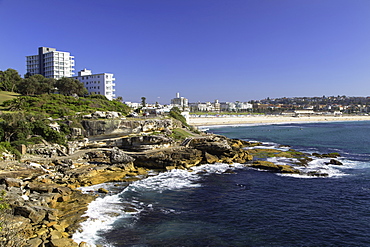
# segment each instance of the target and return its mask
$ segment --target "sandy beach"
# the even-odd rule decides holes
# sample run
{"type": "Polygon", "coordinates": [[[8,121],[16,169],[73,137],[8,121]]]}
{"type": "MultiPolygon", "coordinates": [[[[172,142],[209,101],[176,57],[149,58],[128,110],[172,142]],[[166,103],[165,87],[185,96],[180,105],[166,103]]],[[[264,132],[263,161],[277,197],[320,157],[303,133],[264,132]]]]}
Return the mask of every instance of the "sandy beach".
{"type": "Polygon", "coordinates": [[[220,116],[216,117],[204,116],[198,117],[190,116],[188,123],[194,126],[200,126],[223,125],[250,124],[271,124],[286,123],[309,122],[319,122],[348,121],[370,121],[370,116],[306,116],[296,117],[286,116],[256,115],[247,115],[245,116],[220,116]]]}

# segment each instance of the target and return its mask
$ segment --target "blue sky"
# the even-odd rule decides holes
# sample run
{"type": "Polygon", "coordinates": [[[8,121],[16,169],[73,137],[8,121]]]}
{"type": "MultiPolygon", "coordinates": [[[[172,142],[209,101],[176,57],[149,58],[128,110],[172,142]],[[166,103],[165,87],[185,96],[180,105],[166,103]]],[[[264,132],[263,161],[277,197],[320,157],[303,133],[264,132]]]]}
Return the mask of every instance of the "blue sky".
{"type": "Polygon", "coordinates": [[[116,95],[124,97],[124,101],[140,102],[143,96],[150,102],[169,103],[178,91],[191,102],[204,101],[246,101],[266,98],[333,95],[370,96],[370,0],[98,0],[0,0],[0,70],[12,68],[25,75],[25,56],[37,54],[37,48],[43,46],[56,48],[61,51],[69,51],[75,58],[75,72],[85,68],[90,69],[95,73],[110,72],[116,75],[116,95]]]}

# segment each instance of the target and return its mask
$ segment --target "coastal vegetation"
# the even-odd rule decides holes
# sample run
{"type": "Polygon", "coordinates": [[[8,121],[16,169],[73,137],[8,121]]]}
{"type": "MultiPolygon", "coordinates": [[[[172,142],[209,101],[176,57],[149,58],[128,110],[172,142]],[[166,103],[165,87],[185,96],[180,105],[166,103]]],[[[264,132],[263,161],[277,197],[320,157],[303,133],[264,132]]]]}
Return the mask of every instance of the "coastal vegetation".
{"type": "Polygon", "coordinates": [[[119,112],[124,116],[131,110],[128,106],[118,101],[111,101],[100,95],[93,95],[82,97],[65,96],[60,94],[43,94],[36,96],[13,96],[7,97],[11,100],[4,101],[1,105],[3,112],[0,116],[0,150],[8,150],[19,158],[19,153],[16,148],[21,144],[29,145],[30,144],[40,143],[42,139],[55,144],[65,145],[67,140],[71,138],[70,135],[72,128],[81,128],[82,115],[89,114],[98,111],[112,111],[119,112]],[[57,124],[59,128],[50,128],[51,124],[57,124]]]}
{"type": "MultiPolygon", "coordinates": [[[[4,91],[0,91],[0,104],[1,104],[5,101],[7,101],[15,98],[19,96],[20,96],[20,94],[12,92],[4,91]]],[[[1,110],[2,110],[1,106],[0,109],[1,110]]]]}
{"type": "Polygon", "coordinates": [[[84,97],[80,97],[66,96],[58,94],[43,94],[36,97],[30,96],[24,96],[18,97],[12,100],[3,102],[3,109],[14,112],[18,112],[21,111],[33,114],[41,114],[45,117],[59,118],[69,116],[76,116],[86,114],[90,114],[96,111],[115,111],[120,112],[125,115],[130,111],[130,108],[126,105],[118,101],[110,101],[105,96],[99,95],[92,95],[84,97]]]}
{"type": "Polygon", "coordinates": [[[23,79],[16,70],[10,68],[4,71],[0,71],[0,90],[5,91],[18,93],[24,95],[35,95],[48,94],[57,92],[64,95],[73,95],[84,96],[88,94],[87,90],[82,83],[75,79],[63,77],[63,78],[57,80],[52,78],[46,78],[40,74],[32,75],[26,74],[23,79]]]}
{"type": "Polygon", "coordinates": [[[176,140],[183,140],[189,137],[194,136],[187,131],[183,129],[179,128],[176,129],[172,130],[172,132],[171,137],[176,140]]]}

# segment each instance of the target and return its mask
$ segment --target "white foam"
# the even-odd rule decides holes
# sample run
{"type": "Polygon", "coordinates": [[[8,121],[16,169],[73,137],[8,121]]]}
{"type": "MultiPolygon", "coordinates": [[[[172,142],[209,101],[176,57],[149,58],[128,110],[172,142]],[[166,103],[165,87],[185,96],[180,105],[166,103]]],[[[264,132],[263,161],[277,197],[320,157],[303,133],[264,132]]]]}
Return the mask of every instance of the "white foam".
{"type": "MultiPolygon", "coordinates": [[[[108,195],[97,199],[89,204],[88,209],[83,216],[88,216],[87,220],[81,223],[81,230],[73,234],[73,240],[79,243],[83,241],[89,243],[100,244],[105,241],[99,236],[99,232],[105,232],[111,230],[113,224],[117,219],[134,217],[139,214],[144,209],[153,209],[153,205],[142,202],[136,197],[125,198],[125,194],[151,191],[161,193],[166,190],[176,190],[186,188],[198,187],[201,185],[197,182],[201,177],[198,172],[213,173],[222,173],[229,169],[234,169],[244,167],[244,165],[236,163],[232,165],[226,164],[210,164],[193,167],[192,170],[180,170],[176,169],[158,174],[132,183],[121,192],[115,195],[108,195]],[[124,211],[128,204],[131,209],[129,213],[124,211]],[[132,211],[133,208],[137,211],[132,211]]],[[[88,187],[80,188],[83,192],[95,191],[99,188],[108,188],[113,184],[100,184],[88,187]]],[[[175,213],[170,208],[168,213],[175,213]]],[[[103,246],[110,246],[105,244],[103,246]]]]}
{"type": "Polygon", "coordinates": [[[75,233],[72,237],[75,242],[79,243],[83,241],[89,243],[96,243],[101,239],[98,235],[98,231],[106,231],[111,229],[111,225],[117,218],[116,214],[123,209],[119,206],[119,199],[118,195],[112,195],[101,198],[98,198],[94,201],[90,203],[87,210],[83,216],[83,217],[87,215],[88,219],[80,224],[82,230],[75,233]]]}
{"type": "Polygon", "coordinates": [[[294,158],[276,157],[271,157],[266,160],[274,163],[278,165],[290,165],[295,168],[301,171],[304,174],[276,174],[280,176],[285,176],[299,178],[323,178],[320,176],[315,176],[307,175],[307,173],[312,172],[319,174],[327,174],[326,178],[327,177],[340,177],[348,175],[343,171],[347,168],[351,168],[353,165],[337,165],[329,164],[331,158],[317,158],[307,163],[307,166],[302,166],[293,164],[299,160],[294,158]]]}
{"type": "Polygon", "coordinates": [[[140,191],[141,190],[148,190],[157,191],[161,192],[165,190],[170,190],[181,189],[187,187],[198,187],[199,185],[194,182],[199,178],[191,172],[185,170],[181,170],[175,169],[167,172],[161,173],[156,176],[149,177],[145,179],[136,181],[130,185],[127,189],[130,190],[140,191]]]}
{"type": "MultiPolygon", "coordinates": [[[[287,151],[291,148],[288,146],[282,146],[276,143],[272,142],[262,142],[261,145],[249,147],[244,148],[247,149],[275,149],[281,151],[287,151]]],[[[254,141],[248,141],[252,143],[254,141]]]]}

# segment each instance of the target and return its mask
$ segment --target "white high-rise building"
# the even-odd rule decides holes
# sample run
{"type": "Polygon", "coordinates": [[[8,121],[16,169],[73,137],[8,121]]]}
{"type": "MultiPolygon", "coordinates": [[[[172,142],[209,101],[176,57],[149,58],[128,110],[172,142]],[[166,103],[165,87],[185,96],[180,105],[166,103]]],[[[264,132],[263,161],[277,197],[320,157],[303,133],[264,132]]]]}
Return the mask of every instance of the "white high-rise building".
{"type": "Polygon", "coordinates": [[[40,74],[47,78],[52,78],[59,79],[63,77],[72,77],[74,74],[74,56],[71,56],[69,52],[58,51],[54,48],[43,47],[39,47],[37,55],[26,56],[27,69],[27,73],[31,75],[40,74]]]}
{"type": "Polygon", "coordinates": [[[115,85],[114,81],[115,81],[114,75],[112,73],[108,73],[92,74],[91,70],[90,70],[85,69],[78,72],[78,76],[73,77],[73,78],[78,80],[83,83],[86,89],[88,90],[89,94],[98,94],[106,96],[107,99],[111,100],[115,98],[115,88],[114,90],[115,85]]]}
{"type": "Polygon", "coordinates": [[[180,93],[176,93],[176,98],[171,99],[171,105],[175,105],[174,106],[185,108],[183,107],[188,107],[188,99],[184,98],[185,97],[180,97],[180,93]]]}

